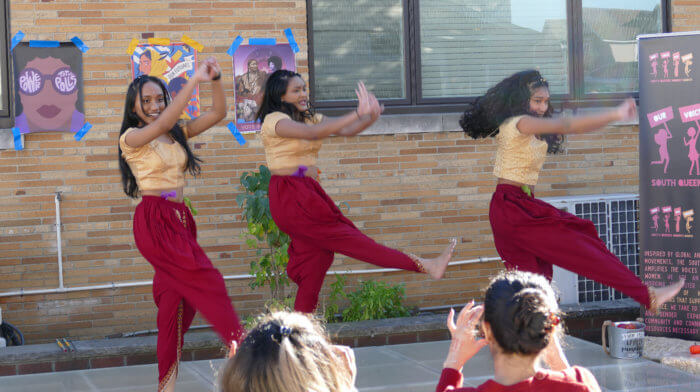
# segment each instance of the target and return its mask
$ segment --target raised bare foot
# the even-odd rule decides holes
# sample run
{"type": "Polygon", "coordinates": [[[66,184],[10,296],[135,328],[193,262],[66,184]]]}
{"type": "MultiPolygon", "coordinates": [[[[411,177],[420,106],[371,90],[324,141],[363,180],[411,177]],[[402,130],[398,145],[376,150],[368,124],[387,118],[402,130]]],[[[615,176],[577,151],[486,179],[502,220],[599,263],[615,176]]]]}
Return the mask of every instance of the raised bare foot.
{"type": "Polygon", "coordinates": [[[419,262],[421,263],[425,270],[433,279],[437,280],[441,279],[452,256],[452,254],[456,246],[457,242],[457,238],[452,238],[448,245],[438,257],[430,259],[419,258],[419,262]]]}
{"type": "Polygon", "coordinates": [[[685,281],[686,280],[682,279],[670,285],[661,287],[651,287],[651,290],[654,292],[656,299],[655,309],[649,309],[653,312],[657,311],[667,302],[673,299],[684,286],[685,281]]]}

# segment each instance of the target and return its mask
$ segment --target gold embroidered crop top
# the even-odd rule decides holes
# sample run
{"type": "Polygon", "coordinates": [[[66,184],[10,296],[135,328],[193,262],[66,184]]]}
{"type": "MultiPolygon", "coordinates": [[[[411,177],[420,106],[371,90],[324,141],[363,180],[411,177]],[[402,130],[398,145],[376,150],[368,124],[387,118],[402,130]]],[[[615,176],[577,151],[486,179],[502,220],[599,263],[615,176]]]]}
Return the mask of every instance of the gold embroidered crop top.
{"type": "MultiPolygon", "coordinates": [[[[289,138],[278,136],[276,132],[276,124],[283,119],[291,119],[290,115],[280,112],[272,112],[267,115],[264,120],[261,129],[260,135],[265,151],[267,165],[270,170],[275,170],[291,168],[296,168],[302,165],[309,167],[315,165],[318,157],[318,153],[322,145],[322,140],[310,140],[295,138],[289,138]]],[[[324,117],[320,114],[315,114],[313,120],[309,119],[305,121],[308,124],[318,124],[324,117]]]]}
{"type": "Polygon", "coordinates": [[[500,125],[499,132],[496,137],[498,145],[496,155],[496,159],[493,172],[496,177],[518,182],[524,184],[533,185],[537,184],[539,172],[543,165],[546,155],[548,146],[546,141],[538,139],[535,135],[522,134],[517,127],[517,123],[524,116],[516,116],[507,119],[500,125]]]}
{"type": "MultiPolygon", "coordinates": [[[[123,157],[129,166],[135,178],[140,191],[153,190],[170,190],[183,187],[185,183],[184,178],[184,173],[187,161],[187,154],[181,145],[174,140],[172,144],[164,143],[156,139],[140,147],[136,148],[126,145],[125,136],[137,128],[131,128],[122,134],[119,141],[123,157]]],[[[188,131],[186,126],[182,125],[183,131],[188,138],[188,131]]]]}

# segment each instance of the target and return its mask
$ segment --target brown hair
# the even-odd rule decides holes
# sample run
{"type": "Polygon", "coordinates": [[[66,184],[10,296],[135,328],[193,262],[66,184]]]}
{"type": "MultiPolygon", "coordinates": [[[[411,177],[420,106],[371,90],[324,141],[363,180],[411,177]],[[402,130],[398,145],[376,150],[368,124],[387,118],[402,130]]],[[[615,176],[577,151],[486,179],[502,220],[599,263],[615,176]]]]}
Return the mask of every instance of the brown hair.
{"type": "Polygon", "coordinates": [[[223,392],[306,392],[312,390],[316,392],[341,392],[354,391],[352,376],[339,356],[335,352],[324,331],[318,322],[301,313],[275,312],[263,318],[248,334],[234,356],[227,363],[222,376],[221,383],[223,392]]]}

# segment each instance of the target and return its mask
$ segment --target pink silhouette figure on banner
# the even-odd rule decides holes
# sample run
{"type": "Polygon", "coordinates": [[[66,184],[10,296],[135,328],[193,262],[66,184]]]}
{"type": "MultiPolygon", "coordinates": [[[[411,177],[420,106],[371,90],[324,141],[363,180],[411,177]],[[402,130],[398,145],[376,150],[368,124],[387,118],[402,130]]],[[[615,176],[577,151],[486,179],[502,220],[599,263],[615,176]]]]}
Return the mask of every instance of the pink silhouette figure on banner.
{"type": "Polygon", "coordinates": [[[659,214],[660,209],[659,207],[655,207],[649,210],[652,217],[653,225],[651,228],[658,232],[659,228],[659,217],[658,212],[659,214]]]}
{"type": "Polygon", "coordinates": [[[679,74],[679,66],[681,59],[680,52],[676,52],[674,53],[673,54],[674,73],[674,77],[678,78],[679,74]]]}
{"type": "Polygon", "coordinates": [[[652,68],[651,75],[655,80],[658,76],[658,62],[659,54],[655,53],[651,55],[650,54],[649,59],[652,68]]]}
{"type": "Polygon", "coordinates": [[[669,72],[668,67],[669,61],[668,59],[664,59],[663,64],[664,77],[667,78],[669,77],[669,72]]]}
{"type": "Polygon", "coordinates": [[[664,216],[665,232],[668,233],[670,232],[670,224],[669,220],[670,218],[670,214],[666,213],[664,216]]]}
{"type": "Polygon", "coordinates": [[[659,155],[660,159],[657,161],[652,161],[651,164],[664,164],[664,173],[667,173],[670,158],[668,150],[668,139],[672,139],[672,135],[668,127],[667,122],[674,118],[673,110],[670,106],[660,110],[647,114],[648,120],[652,129],[662,124],[664,128],[659,130],[654,136],[654,141],[659,147],[659,155]]]}
{"type": "Polygon", "coordinates": [[[689,150],[688,157],[691,163],[689,171],[689,175],[692,175],[693,170],[695,167],[696,175],[700,175],[700,166],[699,159],[700,155],[697,148],[697,141],[700,134],[700,104],[690,105],[691,106],[680,107],[679,110],[682,122],[686,123],[689,122],[695,122],[696,127],[691,127],[687,130],[688,140],[683,136],[684,145],[688,147],[689,150]]]}
{"type": "Polygon", "coordinates": [[[700,135],[700,132],[697,132],[695,128],[691,127],[687,130],[687,134],[691,138],[686,141],[684,136],[684,144],[689,147],[689,152],[688,157],[691,162],[690,170],[689,171],[689,175],[692,174],[693,168],[697,169],[696,170],[696,175],[700,175],[700,165],[698,161],[700,156],[697,149],[697,145],[698,135],[700,135]]]}
{"type": "Polygon", "coordinates": [[[681,210],[681,207],[676,207],[678,208],[674,208],[674,218],[675,228],[675,232],[678,233],[680,232],[681,210]]]}

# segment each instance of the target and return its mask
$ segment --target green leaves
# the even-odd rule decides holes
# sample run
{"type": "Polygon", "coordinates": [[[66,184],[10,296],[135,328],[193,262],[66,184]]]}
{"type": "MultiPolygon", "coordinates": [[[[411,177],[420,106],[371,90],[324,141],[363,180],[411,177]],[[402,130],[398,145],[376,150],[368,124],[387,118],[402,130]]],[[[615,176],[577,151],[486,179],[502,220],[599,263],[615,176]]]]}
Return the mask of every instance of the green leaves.
{"type": "Polygon", "coordinates": [[[342,321],[356,321],[410,316],[410,310],[402,304],[405,294],[403,284],[395,285],[390,285],[384,282],[370,281],[361,282],[360,290],[345,294],[345,277],[336,274],[336,281],[331,286],[331,292],[329,298],[329,304],[325,310],[326,321],[335,321],[339,308],[338,302],[341,298],[346,300],[350,303],[342,312],[342,321]]]}
{"type": "Polygon", "coordinates": [[[247,223],[247,233],[243,233],[242,237],[249,248],[257,250],[258,260],[251,262],[250,272],[254,277],[250,284],[253,289],[260,287],[269,286],[272,298],[280,303],[285,300],[284,289],[290,284],[285,271],[288,261],[287,251],[290,240],[288,235],[280,231],[272,218],[269,207],[268,191],[271,174],[267,167],[261,165],[258,172],[246,172],[241,175],[240,180],[243,192],[236,196],[236,202],[242,209],[242,217],[247,223]]]}

